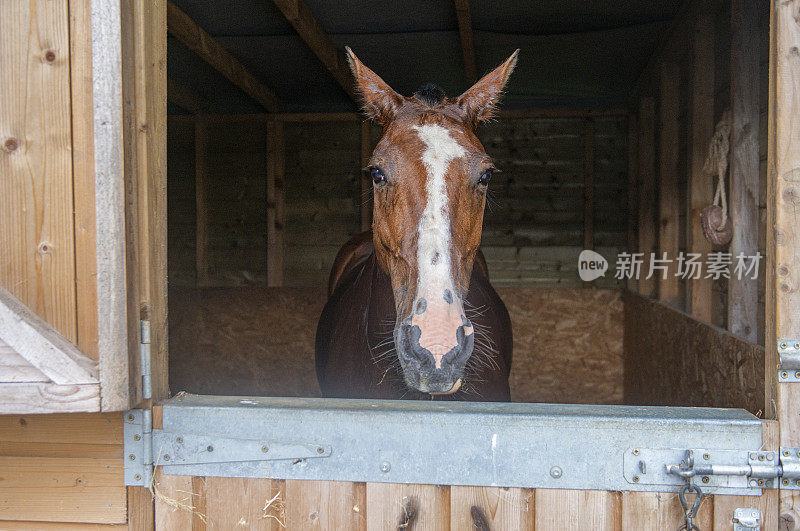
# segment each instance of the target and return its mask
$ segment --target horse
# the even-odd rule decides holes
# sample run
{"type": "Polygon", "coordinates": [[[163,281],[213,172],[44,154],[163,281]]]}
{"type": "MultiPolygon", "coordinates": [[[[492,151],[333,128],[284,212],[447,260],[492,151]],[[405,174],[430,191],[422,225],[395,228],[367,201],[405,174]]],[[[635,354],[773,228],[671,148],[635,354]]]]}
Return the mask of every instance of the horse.
{"type": "Polygon", "coordinates": [[[512,359],[512,329],[507,309],[491,285],[486,262],[479,248],[488,187],[493,173],[498,172],[476,135],[477,125],[491,118],[517,60],[518,50],[457,98],[448,98],[438,86],[426,83],[411,97],[401,96],[356,57],[349,47],[345,49],[365,116],[382,126],[382,135],[364,171],[373,183],[373,229],[353,237],[340,250],[331,269],[327,302],[318,323],[315,347],[316,373],[324,397],[348,398],[510,401],[509,376],[512,359]]]}

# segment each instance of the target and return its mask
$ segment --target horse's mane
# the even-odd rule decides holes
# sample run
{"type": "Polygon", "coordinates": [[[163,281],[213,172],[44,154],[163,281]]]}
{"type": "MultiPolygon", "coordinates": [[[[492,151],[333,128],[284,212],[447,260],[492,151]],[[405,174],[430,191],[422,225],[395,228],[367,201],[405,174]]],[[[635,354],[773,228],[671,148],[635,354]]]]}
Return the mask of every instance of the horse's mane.
{"type": "Polygon", "coordinates": [[[438,86],[432,83],[425,83],[414,93],[414,97],[429,107],[434,107],[441,103],[445,98],[445,92],[438,86]]]}

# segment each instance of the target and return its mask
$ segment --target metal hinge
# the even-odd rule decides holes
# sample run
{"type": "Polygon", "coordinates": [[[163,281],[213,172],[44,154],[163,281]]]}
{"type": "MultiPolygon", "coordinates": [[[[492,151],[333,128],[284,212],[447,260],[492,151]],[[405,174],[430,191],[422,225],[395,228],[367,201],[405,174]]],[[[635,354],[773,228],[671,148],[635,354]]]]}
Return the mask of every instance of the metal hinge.
{"type": "Polygon", "coordinates": [[[777,339],[777,347],[780,361],[780,365],[778,371],[778,378],[780,382],[800,382],[800,339],[777,339]]]}
{"type": "Polygon", "coordinates": [[[702,487],[759,489],[764,488],[780,488],[800,491],[800,448],[783,447],[778,451],[759,450],[755,451],[708,449],[692,449],[688,450],[672,449],[631,448],[626,451],[624,458],[624,474],[627,481],[642,485],[672,485],[677,487],[688,480],[702,487]]]}
{"type": "Polygon", "coordinates": [[[152,397],[151,380],[151,334],[150,321],[144,319],[140,321],[140,359],[142,383],[142,395],[144,399],[148,399],[152,397]]]}
{"type": "Polygon", "coordinates": [[[257,462],[280,460],[288,460],[303,462],[309,459],[330,457],[332,449],[329,445],[314,442],[275,440],[263,438],[233,437],[221,435],[189,433],[156,429],[152,429],[152,418],[150,410],[131,410],[125,413],[124,433],[125,461],[126,465],[124,477],[126,486],[149,486],[151,482],[154,466],[162,466],[168,475],[171,467],[186,465],[196,465],[216,463],[257,462]]]}

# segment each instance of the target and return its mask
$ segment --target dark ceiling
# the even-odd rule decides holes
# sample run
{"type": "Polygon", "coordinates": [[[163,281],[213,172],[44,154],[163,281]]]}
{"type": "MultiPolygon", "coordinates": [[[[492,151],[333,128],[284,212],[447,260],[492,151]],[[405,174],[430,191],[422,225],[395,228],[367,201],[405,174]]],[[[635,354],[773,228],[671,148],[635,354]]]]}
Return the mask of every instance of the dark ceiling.
{"type": "MultiPolygon", "coordinates": [[[[477,72],[484,74],[520,47],[519,64],[508,85],[503,107],[516,108],[612,106],[624,104],[636,80],[678,10],[681,0],[521,0],[482,2],[470,2],[477,72]]],[[[454,4],[451,0],[430,1],[414,0],[398,2],[304,0],[323,28],[341,51],[347,45],[398,92],[409,94],[427,80],[439,84],[450,96],[467,89],[454,4]]],[[[232,0],[224,3],[211,0],[178,0],[174,3],[210,34],[285,102],[288,112],[327,112],[355,110],[354,104],[270,0],[232,0]]],[[[171,35],[168,41],[168,77],[211,102],[215,111],[235,113],[264,111],[257,103],[221,76],[171,35]]],[[[182,110],[170,103],[169,111],[179,114],[182,110]]]]}

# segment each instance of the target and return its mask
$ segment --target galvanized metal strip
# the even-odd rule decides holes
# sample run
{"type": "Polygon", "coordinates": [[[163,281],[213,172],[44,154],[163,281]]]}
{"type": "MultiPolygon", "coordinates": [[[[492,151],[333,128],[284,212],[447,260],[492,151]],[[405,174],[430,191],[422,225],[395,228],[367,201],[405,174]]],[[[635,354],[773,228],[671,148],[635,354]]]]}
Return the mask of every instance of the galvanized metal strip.
{"type": "Polygon", "coordinates": [[[778,370],[779,382],[800,382],[800,339],[782,338],[777,340],[777,347],[780,360],[780,366],[778,370]]]}
{"type": "Polygon", "coordinates": [[[153,468],[151,439],[152,425],[151,410],[134,409],[124,413],[123,431],[124,453],[124,485],[129,486],[150,486],[152,478],[153,468]]]}
{"type": "MultiPolygon", "coordinates": [[[[330,449],[330,456],[323,459],[295,459],[177,465],[164,463],[164,473],[184,475],[413,483],[517,487],[613,490],[672,491],[675,486],[632,482],[625,478],[625,453],[633,448],[669,448],[744,451],[761,447],[761,421],[746,411],[702,408],[477,403],[278,398],[256,398],[183,395],[163,403],[163,428],[172,433],[214,433],[230,437],[286,441],[313,441],[330,449]]],[[[761,490],[723,483],[705,489],[711,494],[758,494],[761,490]]]]}

